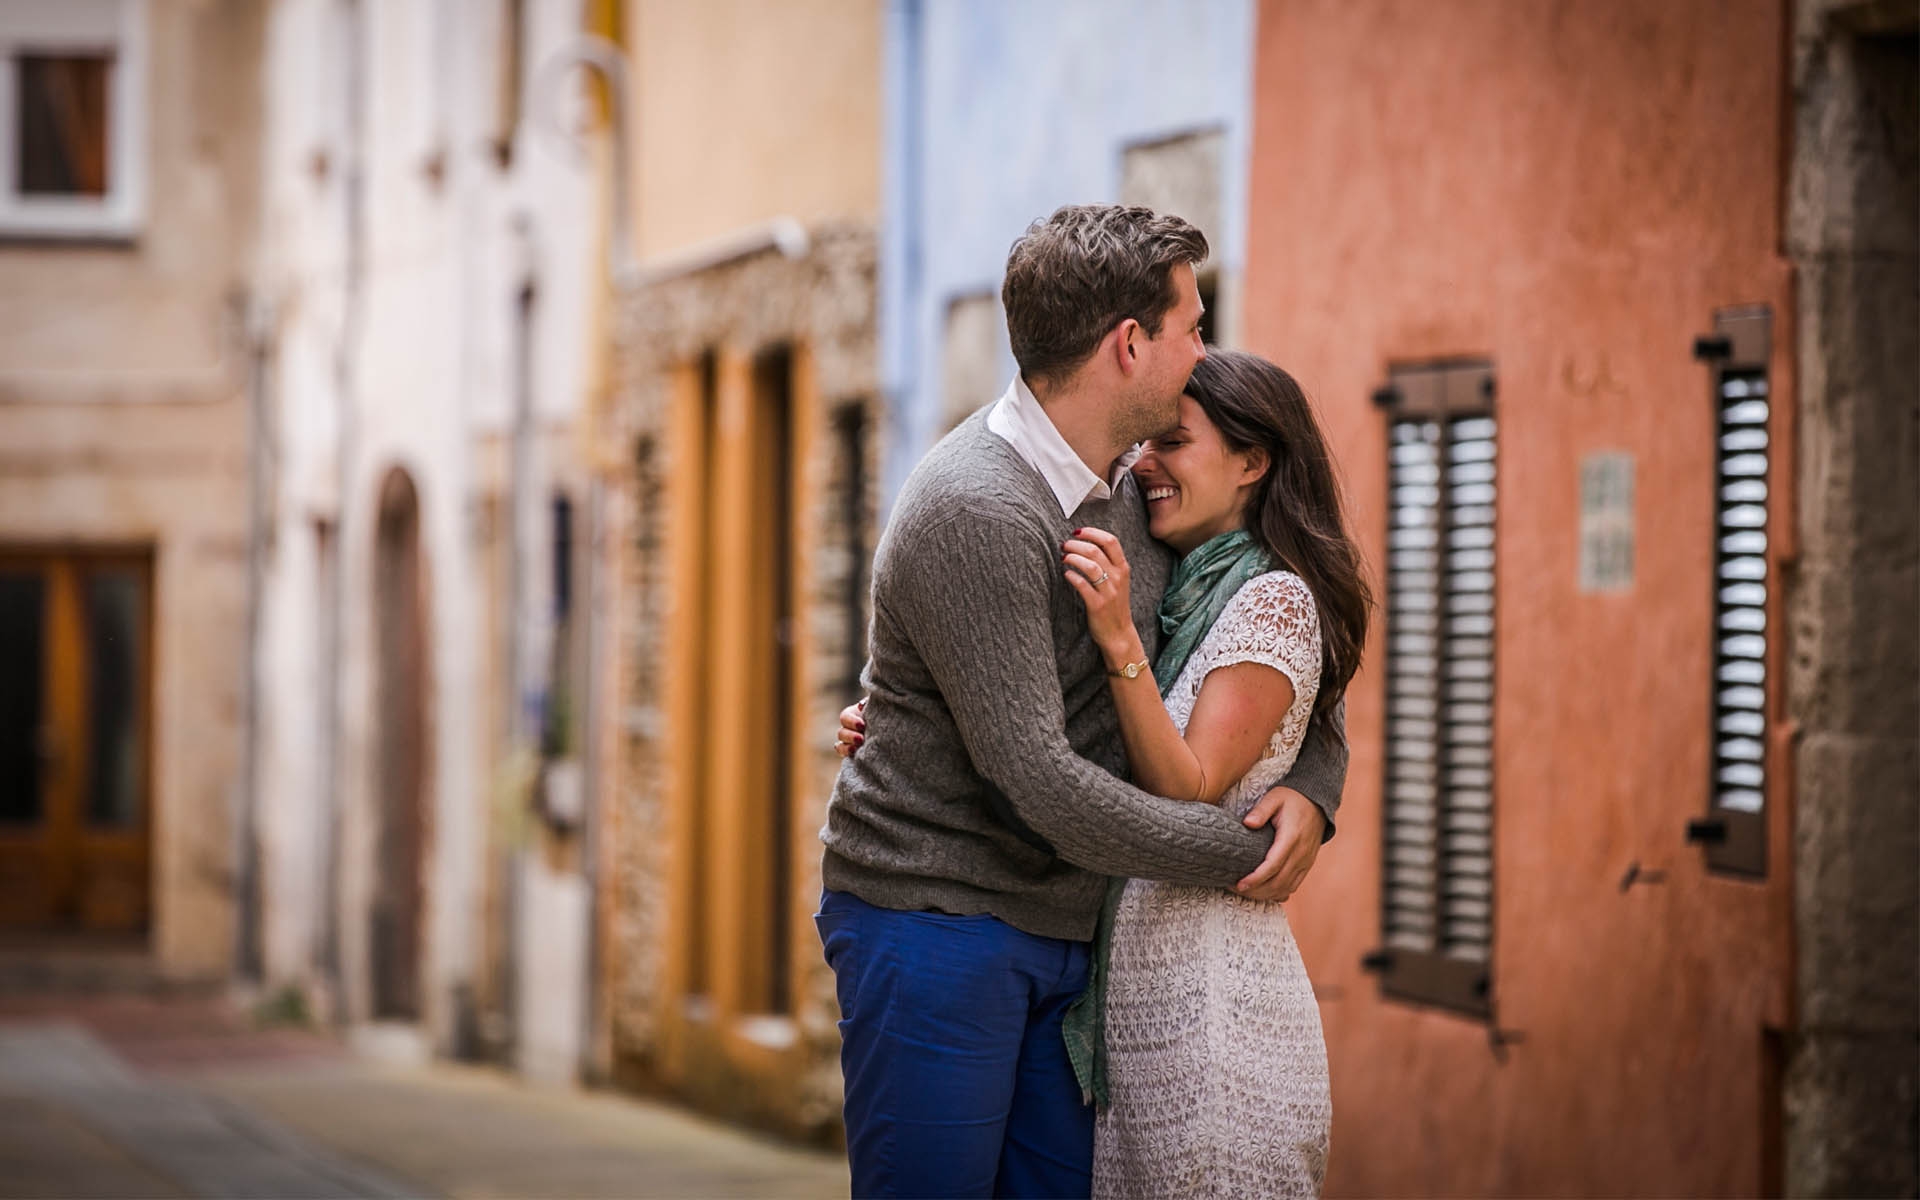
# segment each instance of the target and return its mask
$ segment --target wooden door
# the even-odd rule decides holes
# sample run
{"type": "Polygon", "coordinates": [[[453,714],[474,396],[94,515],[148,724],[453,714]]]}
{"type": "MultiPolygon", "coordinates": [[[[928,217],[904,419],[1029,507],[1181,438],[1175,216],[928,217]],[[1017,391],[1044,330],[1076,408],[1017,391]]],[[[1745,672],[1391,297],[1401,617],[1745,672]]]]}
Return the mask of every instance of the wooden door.
{"type": "Polygon", "coordinates": [[[0,553],[0,928],[135,932],[145,929],[149,906],[151,671],[151,564],[144,554],[0,553]]]}
{"type": "Polygon", "coordinates": [[[375,1017],[414,1020],[421,1015],[420,993],[428,724],[425,709],[425,611],[423,606],[418,497],[412,481],[403,471],[390,472],[382,489],[375,564],[376,680],[376,778],[378,822],[377,874],[371,916],[371,936],[375,1017]]]}

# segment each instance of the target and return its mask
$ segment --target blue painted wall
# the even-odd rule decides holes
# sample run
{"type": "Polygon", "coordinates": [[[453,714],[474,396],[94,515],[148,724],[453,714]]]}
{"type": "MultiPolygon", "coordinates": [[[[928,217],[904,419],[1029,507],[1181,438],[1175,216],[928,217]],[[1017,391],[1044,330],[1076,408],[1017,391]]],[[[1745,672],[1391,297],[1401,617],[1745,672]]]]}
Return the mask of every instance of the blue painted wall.
{"type": "MultiPolygon", "coordinates": [[[[1063,204],[1117,200],[1126,146],[1212,127],[1225,133],[1221,229],[1208,229],[1215,262],[1236,275],[1243,259],[1254,21],[1253,0],[888,0],[881,301],[882,376],[894,422],[883,465],[883,497],[889,505],[907,473],[940,432],[941,339],[947,305],[956,297],[998,288],[1007,250],[1028,224],[1063,204]]],[[[1001,388],[1015,371],[1002,327],[999,348],[1001,388]]]]}

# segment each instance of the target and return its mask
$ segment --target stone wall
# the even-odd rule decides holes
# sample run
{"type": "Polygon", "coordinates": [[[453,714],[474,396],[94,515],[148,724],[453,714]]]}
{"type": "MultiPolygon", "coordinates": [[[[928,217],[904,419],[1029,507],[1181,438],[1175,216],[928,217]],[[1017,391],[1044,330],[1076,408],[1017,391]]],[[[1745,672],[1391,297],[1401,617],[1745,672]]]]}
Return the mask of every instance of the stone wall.
{"type": "Polygon", "coordinates": [[[1920,759],[1920,488],[1915,478],[1920,455],[1920,176],[1916,36],[1920,5],[1811,0],[1798,6],[1793,45],[1793,138],[1787,239],[1798,288],[1800,559],[1788,581],[1789,709],[1797,728],[1795,863],[1798,1016],[1784,1082],[1786,1193],[1807,1196],[1913,1195],[1920,1191],[1920,759]]]}

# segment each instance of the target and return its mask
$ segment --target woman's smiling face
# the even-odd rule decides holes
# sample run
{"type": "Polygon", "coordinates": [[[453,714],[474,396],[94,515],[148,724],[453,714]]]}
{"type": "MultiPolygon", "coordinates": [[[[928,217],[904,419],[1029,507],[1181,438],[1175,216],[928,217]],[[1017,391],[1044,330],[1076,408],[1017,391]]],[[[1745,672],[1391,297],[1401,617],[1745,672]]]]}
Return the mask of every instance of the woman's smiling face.
{"type": "Polygon", "coordinates": [[[1132,470],[1146,497],[1150,532],[1183,556],[1217,535],[1243,527],[1246,495],[1265,470],[1265,453],[1232,451],[1194,398],[1183,394],[1179,401],[1179,423],[1174,429],[1145,443],[1132,470]]]}

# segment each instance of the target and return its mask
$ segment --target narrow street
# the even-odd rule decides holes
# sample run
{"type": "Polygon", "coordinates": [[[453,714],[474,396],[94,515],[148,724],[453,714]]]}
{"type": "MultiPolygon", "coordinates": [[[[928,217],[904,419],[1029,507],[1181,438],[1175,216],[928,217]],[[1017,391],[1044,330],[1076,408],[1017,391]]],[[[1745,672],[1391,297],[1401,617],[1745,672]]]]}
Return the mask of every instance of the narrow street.
{"type": "Polygon", "coordinates": [[[358,1057],[337,1039],[297,1028],[256,1026],[215,996],[0,995],[0,1197],[826,1197],[847,1195],[846,1167],[837,1155],[797,1149],[698,1118],[665,1105],[614,1094],[528,1087],[495,1070],[447,1064],[395,1065],[358,1057]]]}

